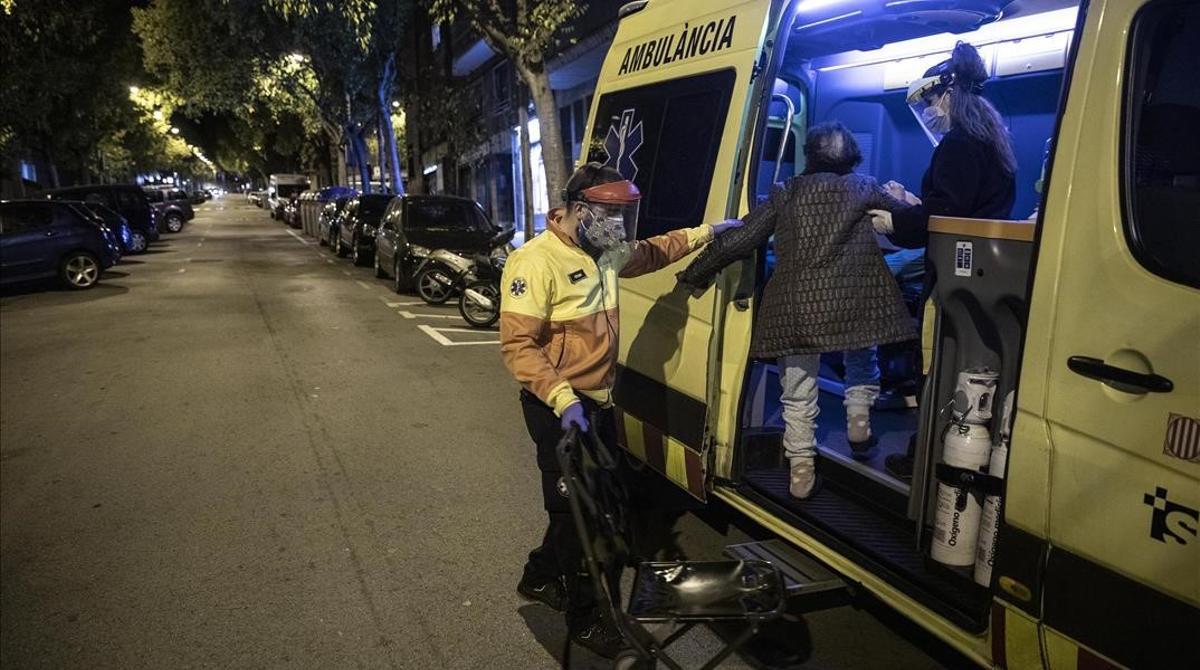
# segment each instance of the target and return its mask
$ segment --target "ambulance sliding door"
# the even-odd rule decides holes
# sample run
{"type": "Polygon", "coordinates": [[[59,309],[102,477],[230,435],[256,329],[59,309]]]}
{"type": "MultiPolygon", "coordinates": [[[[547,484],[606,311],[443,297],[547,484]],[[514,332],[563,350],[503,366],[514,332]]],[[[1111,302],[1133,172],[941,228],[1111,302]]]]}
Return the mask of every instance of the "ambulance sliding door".
{"type": "MultiPolygon", "coordinates": [[[[755,83],[755,70],[762,48],[771,0],[734,3],[723,0],[656,0],[622,19],[602,69],[593,110],[586,159],[610,165],[635,182],[643,194],[638,236],[642,238],[725,219],[739,211],[734,188],[737,159],[755,83]]],[[[697,498],[705,498],[705,479],[712,440],[705,429],[710,399],[710,363],[716,290],[697,299],[676,288],[675,274],[687,264],[687,260],[645,277],[622,280],[619,370],[616,389],[624,447],[697,498]]]]}

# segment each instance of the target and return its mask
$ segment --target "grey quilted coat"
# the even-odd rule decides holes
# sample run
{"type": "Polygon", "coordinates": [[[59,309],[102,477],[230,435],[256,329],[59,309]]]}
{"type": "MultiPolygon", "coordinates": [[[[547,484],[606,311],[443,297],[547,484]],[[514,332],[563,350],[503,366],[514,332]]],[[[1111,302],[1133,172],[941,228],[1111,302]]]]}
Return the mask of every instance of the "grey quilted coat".
{"type": "Polygon", "coordinates": [[[707,287],[722,268],[753,253],[774,233],[776,262],[774,271],[765,288],[751,346],[752,357],[775,358],[787,355],[845,351],[916,338],[916,332],[898,287],[885,262],[866,211],[872,209],[901,210],[905,205],[887,195],[874,179],[854,174],[814,173],[794,177],[783,186],[775,188],[768,200],[745,217],[745,225],[718,236],[679,276],[680,281],[695,287],[707,287]]]}

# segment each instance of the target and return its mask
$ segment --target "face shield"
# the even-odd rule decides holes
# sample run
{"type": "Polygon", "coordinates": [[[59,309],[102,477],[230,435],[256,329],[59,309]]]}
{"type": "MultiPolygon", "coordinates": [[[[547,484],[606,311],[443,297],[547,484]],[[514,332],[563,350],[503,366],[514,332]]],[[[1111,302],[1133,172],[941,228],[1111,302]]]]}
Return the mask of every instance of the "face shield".
{"type": "Polygon", "coordinates": [[[949,104],[949,75],[941,74],[922,78],[910,83],[906,100],[910,109],[935,148],[950,129],[949,104]]]}
{"type": "Polygon", "coordinates": [[[581,244],[602,253],[636,240],[640,198],[640,193],[634,184],[627,180],[608,183],[586,189],[580,192],[572,199],[582,205],[585,210],[579,218],[578,237],[581,244]]]}

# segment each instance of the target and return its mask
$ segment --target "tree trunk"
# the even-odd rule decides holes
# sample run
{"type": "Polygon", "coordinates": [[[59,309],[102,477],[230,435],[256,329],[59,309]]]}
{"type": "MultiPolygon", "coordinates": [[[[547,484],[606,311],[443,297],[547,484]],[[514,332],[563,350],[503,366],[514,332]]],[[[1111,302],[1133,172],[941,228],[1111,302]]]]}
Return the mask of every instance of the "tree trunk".
{"type": "Polygon", "coordinates": [[[360,180],[360,192],[364,194],[371,194],[371,184],[368,152],[362,134],[362,130],[352,125],[347,125],[347,133],[358,169],[360,180]]]}
{"type": "Polygon", "coordinates": [[[518,109],[518,126],[520,154],[522,176],[523,210],[525,241],[532,239],[536,233],[535,228],[533,205],[533,185],[530,144],[530,140],[528,132],[528,113],[524,95],[520,95],[518,109]]]}
{"type": "MultiPolygon", "coordinates": [[[[402,180],[398,149],[395,136],[395,132],[391,119],[391,108],[390,101],[392,85],[396,74],[395,53],[389,55],[385,63],[378,91],[379,109],[383,134],[389,159],[386,163],[390,169],[390,177],[394,194],[403,195],[405,192],[402,180]]],[[[380,151],[381,155],[381,171],[385,163],[382,159],[384,148],[381,144],[380,151]]]]}
{"type": "Polygon", "coordinates": [[[548,73],[545,69],[544,61],[539,60],[532,63],[518,64],[518,69],[529,88],[540,125],[540,141],[547,188],[547,203],[553,208],[560,200],[567,180],[566,167],[568,161],[563,147],[559,114],[548,73]]]}

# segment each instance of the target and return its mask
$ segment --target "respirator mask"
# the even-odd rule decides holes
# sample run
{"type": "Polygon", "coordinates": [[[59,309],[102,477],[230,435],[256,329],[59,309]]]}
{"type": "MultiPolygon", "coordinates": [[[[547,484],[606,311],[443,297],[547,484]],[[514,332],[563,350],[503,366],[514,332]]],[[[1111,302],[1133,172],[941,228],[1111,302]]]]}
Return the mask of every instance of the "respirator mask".
{"type": "Polygon", "coordinates": [[[577,239],[581,247],[590,254],[597,256],[605,252],[616,250],[636,239],[640,197],[640,193],[632,182],[624,180],[604,184],[568,194],[568,201],[582,206],[582,212],[578,213],[577,239]]]}

